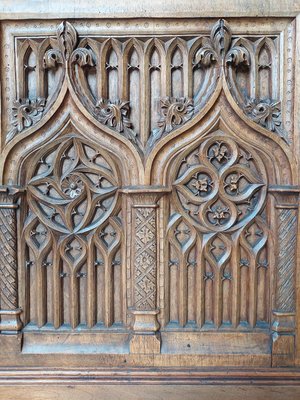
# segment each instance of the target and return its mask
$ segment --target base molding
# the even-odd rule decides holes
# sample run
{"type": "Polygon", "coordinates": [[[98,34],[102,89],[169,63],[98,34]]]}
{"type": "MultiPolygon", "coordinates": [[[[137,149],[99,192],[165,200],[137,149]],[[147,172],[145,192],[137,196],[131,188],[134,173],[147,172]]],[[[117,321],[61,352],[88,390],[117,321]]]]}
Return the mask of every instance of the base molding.
{"type": "Polygon", "coordinates": [[[300,385],[300,368],[232,368],[154,368],[94,368],[87,369],[81,368],[68,369],[24,368],[21,369],[9,367],[10,368],[0,369],[0,386],[13,385],[79,385],[92,385],[96,384],[103,385],[133,385],[137,384],[166,385],[231,385],[235,384],[242,385],[270,385],[281,386],[300,385]]]}

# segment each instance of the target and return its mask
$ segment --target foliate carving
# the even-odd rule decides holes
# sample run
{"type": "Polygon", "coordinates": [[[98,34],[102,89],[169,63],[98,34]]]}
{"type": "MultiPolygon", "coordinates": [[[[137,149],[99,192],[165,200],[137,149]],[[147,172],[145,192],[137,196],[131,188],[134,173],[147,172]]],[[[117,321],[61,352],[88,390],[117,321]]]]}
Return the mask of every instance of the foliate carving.
{"type": "Polygon", "coordinates": [[[161,100],[161,110],[162,116],[158,123],[158,129],[156,129],[152,132],[152,136],[149,145],[152,146],[155,141],[161,138],[164,133],[168,133],[179,126],[191,119],[194,113],[194,106],[193,99],[187,98],[181,98],[167,97],[161,100]]]}
{"type": "Polygon", "coordinates": [[[66,60],[70,58],[71,54],[75,47],[77,43],[77,33],[75,29],[72,24],[66,21],[64,21],[58,26],[57,31],[57,37],[60,50],[66,60]]]}
{"type": "Polygon", "coordinates": [[[227,65],[231,65],[235,67],[242,65],[248,67],[250,66],[250,56],[248,51],[246,48],[239,46],[233,46],[228,52],[225,58],[225,61],[227,65]]]}
{"type": "Polygon", "coordinates": [[[51,147],[40,152],[34,174],[28,180],[27,188],[29,205],[35,212],[43,223],[53,229],[62,233],[86,232],[95,228],[103,219],[115,204],[118,185],[113,171],[107,164],[101,153],[74,137],[72,137],[62,143],[60,141],[52,143],[51,147]]]}
{"type": "Polygon", "coordinates": [[[250,64],[250,58],[247,49],[243,47],[237,46],[230,48],[231,44],[232,33],[228,23],[221,18],[213,27],[211,32],[210,39],[206,39],[203,46],[198,50],[195,56],[194,65],[200,64],[206,67],[210,67],[212,63],[216,62],[223,63],[231,64],[235,66],[242,64],[249,66],[250,64]]]}
{"type": "MultiPolygon", "coordinates": [[[[161,37],[129,37],[125,38],[101,36],[79,37],[74,27],[70,22],[64,21],[58,26],[56,38],[50,36],[43,38],[17,39],[18,63],[17,93],[23,98],[33,102],[32,93],[36,93],[36,97],[46,98],[47,107],[51,107],[58,93],[64,79],[74,88],[74,93],[94,118],[133,142],[141,155],[149,154],[155,144],[165,135],[182,126],[196,115],[205,105],[216,88],[219,78],[223,74],[236,101],[249,117],[256,121],[255,111],[248,110],[248,98],[255,98],[255,106],[265,101],[276,104],[273,114],[277,113],[277,104],[280,100],[279,86],[274,81],[279,67],[277,38],[265,35],[255,36],[234,36],[228,23],[221,19],[212,28],[210,35],[161,37]],[[110,104],[112,116],[106,115],[106,109],[110,104]]],[[[276,117],[273,123],[257,122],[286,139],[283,127],[276,117]]]]}
{"type": "Polygon", "coordinates": [[[89,66],[90,67],[95,66],[95,63],[93,54],[91,50],[86,48],[77,48],[77,49],[73,51],[71,58],[71,63],[73,64],[77,64],[81,67],[89,66]]]}
{"type": "Polygon", "coordinates": [[[63,64],[63,58],[61,53],[60,50],[56,49],[51,49],[47,50],[43,58],[43,65],[44,69],[55,69],[59,64],[63,64]]]}
{"type": "Polygon", "coordinates": [[[289,143],[288,133],[282,128],[281,103],[277,101],[273,102],[271,100],[259,101],[251,99],[253,100],[249,100],[245,107],[245,110],[248,116],[255,122],[269,130],[276,133],[283,139],[288,143],[289,143]]]}
{"type": "Polygon", "coordinates": [[[189,163],[185,158],[182,162],[178,176],[174,184],[174,193],[182,211],[186,213],[191,222],[203,230],[219,231],[238,228],[259,212],[264,202],[265,194],[265,186],[260,173],[263,168],[260,163],[257,164],[250,152],[240,147],[231,140],[222,136],[216,136],[205,141],[193,154],[188,156],[189,163]]]}
{"type": "Polygon", "coordinates": [[[135,306],[136,310],[156,310],[156,278],[157,274],[156,259],[156,212],[155,208],[144,208],[135,208],[135,259],[134,265],[135,271],[135,281],[134,288],[135,306]]]}
{"type": "Polygon", "coordinates": [[[34,100],[24,99],[15,100],[13,108],[13,119],[12,123],[13,127],[8,133],[6,139],[7,142],[13,139],[15,135],[30,127],[36,123],[41,119],[45,106],[46,100],[43,98],[38,98],[34,100]]]}
{"type": "Polygon", "coordinates": [[[229,47],[230,46],[232,33],[228,23],[224,20],[220,19],[213,27],[210,35],[212,43],[213,43],[218,55],[223,56],[227,51],[229,47]]]}
{"type": "Polygon", "coordinates": [[[96,105],[96,111],[97,119],[102,123],[109,126],[117,131],[117,132],[122,133],[129,139],[135,142],[136,140],[136,134],[130,128],[133,126],[128,117],[129,111],[129,102],[120,100],[113,102],[107,99],[101,98],[96,105]]]}

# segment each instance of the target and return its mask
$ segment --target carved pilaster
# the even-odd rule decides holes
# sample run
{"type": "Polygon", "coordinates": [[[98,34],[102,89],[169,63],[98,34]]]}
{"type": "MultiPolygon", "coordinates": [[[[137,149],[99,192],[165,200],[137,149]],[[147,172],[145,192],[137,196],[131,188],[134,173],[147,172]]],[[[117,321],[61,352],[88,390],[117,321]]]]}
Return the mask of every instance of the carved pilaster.
{"type": "Polygon", "coordinates": [[[0,331],[3,333],[16,333],[22,328],[22,324],[20,320],[21,311],[18,307],[17,269],[17,231],[16,210],[18,207],[17,200],[22,190],[16,187],[8,186],[1,186],[0,189],[0,306],[0,315],[1,319],[0,326],[0,331]]]}
{"type": "Polygon", "coordinates": [[[299,194],[300,188],[295,186],[277,186],[270,188],[270,192],[274,195],[276,213],[275,218],[276,224],[275,247],[277,250],[276,256],[275,281],[275,307],[273,311],[273,321],[272,328],[273,332],[272,361],[273,366],[289,366],[294,364],[294,348],[295,320],[296,298],[296,286],[295,288],[296,276],[297,243],[298,209],[299,194]]]}
{"type": "Polygon", "coordinates": [[[132,325],[133,335],[131,342],[130,349],[132,353],[151,353],[160,351],[160,341],[159,337],[156,333],[159,328],[157,317],[158,312],[157,305],[157,221],[158,200],[169,190],[159,187],[138,187],[124,189],[123,193],[128,196],[131,208],[132,227],[131,238],[132,266],[131,264],[132,278],[132,289],[133,305],[130,310],[133,317],[132,325]]]}

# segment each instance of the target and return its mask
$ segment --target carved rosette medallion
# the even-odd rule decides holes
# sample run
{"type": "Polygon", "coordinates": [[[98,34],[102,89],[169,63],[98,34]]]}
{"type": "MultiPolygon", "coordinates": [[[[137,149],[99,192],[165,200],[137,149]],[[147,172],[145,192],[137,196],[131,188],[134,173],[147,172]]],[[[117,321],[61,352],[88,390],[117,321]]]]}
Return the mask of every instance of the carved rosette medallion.
{"type": "Polygon", "coordinates": [[[203,232],[216,232],[230,230],[235,230],[244,225],[257,215],[264,204],[266,193],[266,188],[263,174],[264,168],[261,162],[254,159],[251,153],[238,145],[232,139],[216,135],[203,142],[189,160],[184,159],[181,164],[174,185],[174,196],[182,214],[186,216],[189,221],[203,232]]]}

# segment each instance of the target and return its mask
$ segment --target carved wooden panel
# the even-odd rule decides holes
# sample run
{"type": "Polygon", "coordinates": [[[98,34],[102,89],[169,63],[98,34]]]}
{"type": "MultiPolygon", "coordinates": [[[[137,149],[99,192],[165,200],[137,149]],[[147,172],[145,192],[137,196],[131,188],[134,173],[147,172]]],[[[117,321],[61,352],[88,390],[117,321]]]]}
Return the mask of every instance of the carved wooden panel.
{"type": "Polygon", "coordinates": [[[263,367],[295,365],[298,320],[297,299],[298,260],[297,255],[299,172],[297,168],[299,156],[294,120],[295,21],[288,18],[261,20],[215,19],[107,21],[100,18],[95,20],[40,21],[26,26],[20,22],[3,22],[1,56],[2,84],[0,226],[0,336],[9,332],[19,340],[7,365],[23,364],[29,356],[31,366],[56,363],[63,358],[72,366],[150,366],[160,367],[239,366],[263,367]]]}
{"type": "Polygon", "coordinates": [[[41,327],[48,322],[56,328],[68,323],[73,328],[83,323],[90,327],[98,323],[107,326],[122,322],[122,313],[121,298],[117,293],[122,291],[120,250],[121,234],[121,221],[118,216],[117,191],[119,184],[118,173],[110,157],[104,152],[100,152],[90,143],[73,135],[65,138],[63,142],[59,139],[32,155],[30,160],[31,167],[26,178],[28,212],[27,210],[22,233],[26,271],[26,298],[25,321],[34,322],[41,327]]]}
{"type": "Polygon", "coordinates": [[[266,172],[262,163],[256,155],[252,156],[253,152],[233,141],[220,131],[215,131],[202,143],[193,150],[180,155],[176,165],[173,198],[168,229],[170,246],[169,279],[172,298],[169,306],[171,324],[178,322],[180,326],[195,324],[200,328],[207,325],[213,328],[233,326],[254,327],[269,321],[269,284],[267,240],[268,236],[268,225],[264,211],[266,192],[266,172]]]}

